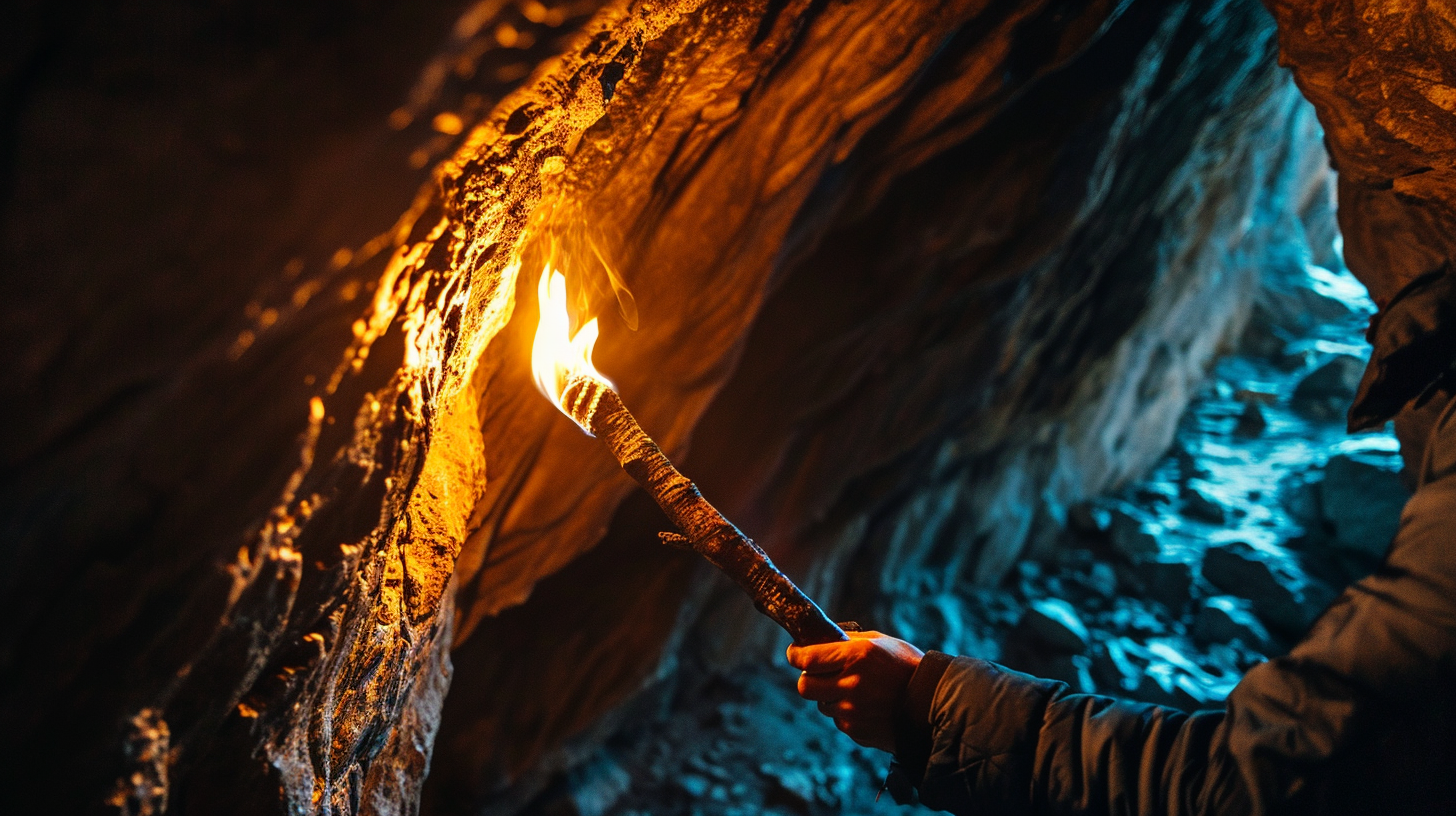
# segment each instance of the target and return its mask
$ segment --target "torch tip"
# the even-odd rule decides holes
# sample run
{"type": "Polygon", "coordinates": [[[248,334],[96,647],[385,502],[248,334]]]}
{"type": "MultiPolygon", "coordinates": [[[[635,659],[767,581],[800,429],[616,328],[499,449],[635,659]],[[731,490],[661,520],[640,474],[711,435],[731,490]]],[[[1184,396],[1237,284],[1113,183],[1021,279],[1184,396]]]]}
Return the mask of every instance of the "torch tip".
{"type": "Polygon", "coordinates": [[[584,374],[572,379],[563,391],[560,404],[561,409],[588,434],[595,436],[592,430],[594,418],[604,396],[612,392],[608,385],[596,378],[584,374]]]}

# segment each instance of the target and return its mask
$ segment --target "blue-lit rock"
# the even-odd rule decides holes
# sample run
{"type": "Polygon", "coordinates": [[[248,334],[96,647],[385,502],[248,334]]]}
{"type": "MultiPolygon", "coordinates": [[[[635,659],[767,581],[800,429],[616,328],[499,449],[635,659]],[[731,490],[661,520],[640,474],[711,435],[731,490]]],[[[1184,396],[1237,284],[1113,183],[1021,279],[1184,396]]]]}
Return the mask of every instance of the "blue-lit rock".
{"type": "Polygon", "coordinates": [[[1030,634],[1048,647],[1066,653],[1080,653],[1086,649],[1088,642],[1088,631],[1071,604],[1059,598],[1048,598],[1030,603],[1020,625],[1030,634]]]}
{"type": "Polygon", "coordinates": [[[1112,549],[1127,559],[1134,561],[1155,557],[1159,554],[1158,534],[1160,530],[1157,525],[1121,508],[1113,508],[1109,513],[1108,535],[1112,549]]]}
{"type": "Polygon", "coordinates": [[[1343,416],[1355,393],[1365,368],[1365,361],[1359,357],[1347,354],[1339,354],[1321,365],[1299,382],[1293,393],[1292,404],[1295,409],[1318,419],[1335,419],[1343,416]]]}
{"type": "Polygon", "coordinates": [[[1191,633],[1197,642],[1204,644],[1228,643],[1236,639],[1243,641],[1249,647],[1263,651],[1269,650],[1272,641],[1268,632],[1254,613],[1250,602],[1242,598],[1224,595],[1210,597],[1205,600],[1194,621],[1191,633]]]}
{"type": "Polygon", "coordinates": [[[1213,585],[1230,594],[1249,600],[1260,618],[1273,628],[1290,635],[1301,635],[1334,597],[1333,591],[1290,565],[1273,563],[1271,559],[1243,541],[1209,547],[1202,562],[1202,574],[1213,585]]]}

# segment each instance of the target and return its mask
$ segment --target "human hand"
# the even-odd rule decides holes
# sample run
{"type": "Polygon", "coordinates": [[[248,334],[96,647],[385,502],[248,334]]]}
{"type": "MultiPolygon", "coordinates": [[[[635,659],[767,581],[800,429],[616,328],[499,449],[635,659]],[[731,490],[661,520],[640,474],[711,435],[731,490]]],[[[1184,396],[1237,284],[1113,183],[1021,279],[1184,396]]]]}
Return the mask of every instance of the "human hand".
{"type": "Polygon", "coordinates": [[[861,745],[891,752],[895,749],[895,719],[910,680],[924,653],[910,643],[873,631],[849,632],[850,641],[804,646],[791,645],[787,651],[787,662],[803,671],[798,681],[798,691],[805,699],[817,702],[820,712],[834,719],[836,726],[861,745]]]}

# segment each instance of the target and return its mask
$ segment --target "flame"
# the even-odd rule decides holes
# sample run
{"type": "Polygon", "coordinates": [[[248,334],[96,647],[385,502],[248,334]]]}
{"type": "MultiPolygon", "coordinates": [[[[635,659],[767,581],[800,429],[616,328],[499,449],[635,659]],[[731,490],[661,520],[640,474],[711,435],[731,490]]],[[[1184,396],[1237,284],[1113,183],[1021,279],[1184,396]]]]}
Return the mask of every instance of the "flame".
{"type": "Polygon", "coordinates": [[[570,331],[570,317],[567,305],[566,279],[562,273],[548,267],[542,274],[538,290],[540,318],[532,349],[532,366],[535,382],[543,394],[566,414],[562,401],[563,394],[571,382],[582,377],[591,377],[611,389],[612,383],[596,370],[591,360],[592,352],[599,333],[597,320],[593,318],[572,335],[570,331]]]}

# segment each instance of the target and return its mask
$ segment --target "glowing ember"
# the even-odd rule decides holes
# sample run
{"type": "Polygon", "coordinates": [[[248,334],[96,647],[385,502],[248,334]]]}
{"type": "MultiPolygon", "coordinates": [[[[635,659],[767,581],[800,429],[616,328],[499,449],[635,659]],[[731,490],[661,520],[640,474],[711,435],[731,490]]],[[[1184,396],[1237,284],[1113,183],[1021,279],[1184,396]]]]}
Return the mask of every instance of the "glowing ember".
{"type": "Polygon", "coordinates": [[[593,379],[609,389],[613,385],[592,365],[591,356],[599,331],[595,317],[586,323],[572,336],[570,329],[570,317],[567,306],[566,280],[563,274],[549,268],[543,272],[538,290],[540,318],[532,349],[532,365],[535,382],[543,394],[565,414],[572,416],[564,407],[562,398],[571,383],[581,378],[593,379]]]}

